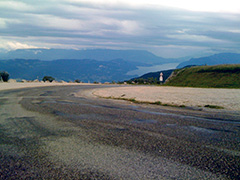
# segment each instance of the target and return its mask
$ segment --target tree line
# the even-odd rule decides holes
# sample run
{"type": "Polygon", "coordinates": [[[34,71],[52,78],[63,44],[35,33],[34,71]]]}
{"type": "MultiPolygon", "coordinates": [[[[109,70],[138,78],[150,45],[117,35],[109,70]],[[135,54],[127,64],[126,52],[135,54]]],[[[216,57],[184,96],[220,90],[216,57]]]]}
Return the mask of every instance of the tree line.
{"type": "MultiPolygon", "coordinates": [[[[0,81],[4,82],[8,82],[10,76],[8,72],[4,71],[0,71],[0,81]]],[[[50,76],[44,76],[42,80],[42,81],[47,82],[52,82],[56,79],[54,77],[50,76]]],[[[83,82],[82,81],[78,79],[77,79],[73,82],[79,83],[83,82]]]]}

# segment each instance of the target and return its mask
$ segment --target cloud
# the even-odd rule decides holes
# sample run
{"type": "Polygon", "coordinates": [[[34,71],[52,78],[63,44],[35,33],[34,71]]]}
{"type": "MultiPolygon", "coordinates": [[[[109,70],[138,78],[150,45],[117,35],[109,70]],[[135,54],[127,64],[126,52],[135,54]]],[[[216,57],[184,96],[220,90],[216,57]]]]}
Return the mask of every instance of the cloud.
{"type": "Polygon", "coordinates": [[[0,6],[1,10],[3,8],[6,10],[22,11],[27,11],[31,10],[31,11],[35,9],[35,7],[25,3],[24,2],[14,1],[13,1],[4,0],[0,2],[0,6]]]}
{"type": "Polygon", "coordinates": [[[183,1],[141,0],[136,1],[122,0],[46,0],[37,1],[27,0],[9,1],[0,1],[0,27],[2,39],[11,44],[3,43],[0,47],[7,48],[19,48],[38,47],[61,48],[102,48],[125,49],[143,49],[152,51],[159,55],[170,57],[182,56],[192,54],[192,52],[208,52],[212,51],[217,52],[228,50],[234,52],[239,52],[239,45],[240,13],[238,6],[231,11],[228,9],[233,6],[228,5],[221,10],[224,4],[220,3],[218,8],[213,9],[210,2],[204,0],[196,3],[184,0],[183,1]],[[202,10],[193,8],[194,4],[202,6],[209,2],[209,7],[202,10]],[[188,53],[186,47],[190,49],[188,53]]]}
{"type": "Polygon", "coordinates": [[[7,47],[10,49],[26,49],[33,48],[37,48],[39,47],[28,45],[29,44],[24,44],[17,42],[7,42],[7,47]]]}
{"type": "Polygon", "coordinates": [[[233,13],[240,13],[239,1],[237,0],[230,0],[226,1],[212,0],[211,1],[207,0],[196,1],[190,0],[167,0],[169,1],[163,0],[130,0],[132,1],[126,0],[65,0],[65,2],[68,2],[76,4],[91,4],[92,6],[104,8],[112,8],[119,7],[142,8],[154,8],[165,7],[178,9],[182,9],[190,11],[207,12],[219,12],[224,13],[222,12],[233,13]]]}
{"type": "Polygon", "coordinates": [[[6,24],[5,20],[0,18],[0,29],[6,28],[6,24]]]}
{"type": "Polygon", "coordinates": [[[23,49],[38,48],[38,47],[26,44],[20,43],[21,42],[12,41],[8,41],[1,39],[0,40],[0,48],[7,49],[5,50],[10,50],[23,49]]]}

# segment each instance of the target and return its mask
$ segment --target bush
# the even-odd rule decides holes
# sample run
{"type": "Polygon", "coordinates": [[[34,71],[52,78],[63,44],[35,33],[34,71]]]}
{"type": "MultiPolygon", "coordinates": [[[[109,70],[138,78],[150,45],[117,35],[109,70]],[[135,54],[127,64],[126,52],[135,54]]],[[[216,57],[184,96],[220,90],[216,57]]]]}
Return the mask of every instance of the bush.
{"type": "Polygon", "coordinates": [[[73,82],[77,83],[81,83],[81,80],[77,79],[73,82]]]}
{"type": "Polygon", "coordinates": [[[1,75],[0,79],[4,81],[2,82],[8,82],[9,78],[9,73],[8,73],[4,71],[0,72],[0,77],[1,75]]]}
{"type": "Polygon", "coordinates": [[[51,82],[55,80],[56,79],[50,76],[44,76],[44,78],[42,79],[45,83],[47,81],[51,82]]]}

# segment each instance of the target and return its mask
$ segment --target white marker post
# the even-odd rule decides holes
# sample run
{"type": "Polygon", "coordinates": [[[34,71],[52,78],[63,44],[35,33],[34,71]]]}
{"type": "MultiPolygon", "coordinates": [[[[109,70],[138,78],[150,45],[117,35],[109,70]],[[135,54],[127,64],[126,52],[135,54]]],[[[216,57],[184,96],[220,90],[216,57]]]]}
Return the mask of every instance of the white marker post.
{"type": "Polygon", "coordinates": [[[163,82],[163,73],[161,71],[159,79],[161,85],[163,82]]]}

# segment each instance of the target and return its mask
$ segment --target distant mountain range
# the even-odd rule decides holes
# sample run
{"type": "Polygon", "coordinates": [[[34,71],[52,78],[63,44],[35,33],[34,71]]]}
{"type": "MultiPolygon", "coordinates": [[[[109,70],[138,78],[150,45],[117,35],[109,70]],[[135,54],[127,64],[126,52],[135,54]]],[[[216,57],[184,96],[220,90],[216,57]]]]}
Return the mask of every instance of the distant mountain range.
{"type": "Polygon", "coordinates": [[[45,76],[51,76],[58,80],[73,81],[79,79],[84,82],[102,82],[121,81],[132,78],[133,76],[126,75],[128,71],[132,70],[137,69],[135,63],[125,61],[121,59],[117,59],[109,61],[99,61],[86,59],[84,60],[60,60],[46,61],[34,60],[16,59],[14,60],[6,60],[0,61],[0,71],[6,71],[10,74],[10,78],[15,79],[19,79],[33,80],[37,79],[41,80],[45,76]]]}
{"type": "MultiPolygon", "coordinates": [[[[46,75],[52,76],[58,80],[72,81],[76,79],[79,79],[85,82],[92,82],[96,81],[100,82],[111,81],[121,81],[134,78],[137,75],[129,75],[128,72],[139,69],[137,67],[143,67],[150,66],[152,67],[167,63],[181,62],[176,68],[181,68],[190,65],[206,65],[225,64],[240,64],[240,54],[228,53],[223,53],[201,58],[193,58],[188,61],[182,62],[182,60],[184,59],[167,59],[159,57],[147,51],[135,50],[110,50],[104,49],[82,50],[47,49],[23,49],[8,52],[0,51],[0,71],[6,71],[10,74],[10,78],[32,80],[37,79],[41,80],[46,75]]],[[[139,78],[158,77],[160,72],[150,73],[139,78]]],[[[165,80],[172,70],[164,72],[164,78],[165,80]]]]}
{"type": "Polygon", "coordinates": [[[178,65],[177,68],[181,68],[190,65],[211,65],[228,64],[240,64],[240,54],[232,53],[219,53],[221,54],[216,54],[211,56],[198,58],[193,58],[188,61],[183,62],[178,65]]]}
{"type": "Polygon", "coordinates": [[[162,64],[172,62],[177,62],[184,61],[181,59],[167,59],[157,56],[150,52],[142,50],[121,50],[99,49],[79,50],[67,49],[20,49],[16,50],[7,52],[0,52],[0,59],[5,60],[14,59],[18,58],[19,59],[29,59],[48,60],[46,61],[61,59],[91,59],[99,61],[110,61],[114,59],[123,59],[123,60],[132,62],[148,64],[150,65],[155,64],[162,64]]]}
{"type": "Polygon", "coordinates": [[[0,51],[0,60],[5,60],[0,62],[0,71],[9,71],[11,78],[32,80],[37,79],[41,80],[42,76],[48,75],[52,76],[58,80],[72,81],[76,79],[79,79],[85,82],[91,81],[89,82],[122,81],[134,77],[134,75],[127,75],[128,72],[138,69],[139,66],[151,66],[173,62],[182,62],[182,59],[167,59],[157,56],[150,52],[142,50],[121,50],[99,49],[78,50],[68,49],[17,49],[19,50],[7,51],[0,51]]]}

